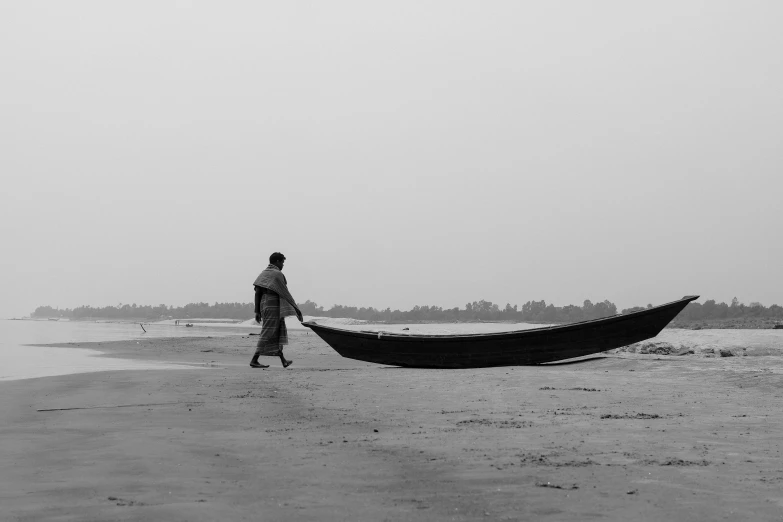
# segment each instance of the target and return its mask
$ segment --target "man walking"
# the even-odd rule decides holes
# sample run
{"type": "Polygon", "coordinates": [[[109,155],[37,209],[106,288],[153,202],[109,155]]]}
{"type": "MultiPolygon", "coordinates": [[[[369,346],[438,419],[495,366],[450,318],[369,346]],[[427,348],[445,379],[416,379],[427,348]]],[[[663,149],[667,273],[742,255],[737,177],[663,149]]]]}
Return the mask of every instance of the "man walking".
{"type": "Polygon", "coordinates": [[[302,322],[303,318],[302,314],[287,288],[287,281],[282,271],[286,257],[278,252],[274,252],[269,259],[269,264],[254,281],[255,295],[255,318],[257,322],[262,323],[262,328],[257,345],[257,349],[250,363],[252,368],[269,368],[257,361],[260,355],[279,356],[284,368],[288,367],[293,361],[284,359],[283,346],[288,344],[288,338],[285,317],[295,315],[302,322]]]}

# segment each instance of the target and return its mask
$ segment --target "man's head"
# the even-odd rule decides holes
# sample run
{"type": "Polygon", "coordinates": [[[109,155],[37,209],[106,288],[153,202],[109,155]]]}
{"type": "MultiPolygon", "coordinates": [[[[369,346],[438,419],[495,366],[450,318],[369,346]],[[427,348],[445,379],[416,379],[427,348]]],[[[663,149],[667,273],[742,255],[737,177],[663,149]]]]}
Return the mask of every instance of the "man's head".
{"type": "Polygon", "coordinates": [[[277,266],[281,270],[282,270],[286,258],[283,254],[279,252],[275,252],[270,256],[269,260],[270,264],[277,266]]]}

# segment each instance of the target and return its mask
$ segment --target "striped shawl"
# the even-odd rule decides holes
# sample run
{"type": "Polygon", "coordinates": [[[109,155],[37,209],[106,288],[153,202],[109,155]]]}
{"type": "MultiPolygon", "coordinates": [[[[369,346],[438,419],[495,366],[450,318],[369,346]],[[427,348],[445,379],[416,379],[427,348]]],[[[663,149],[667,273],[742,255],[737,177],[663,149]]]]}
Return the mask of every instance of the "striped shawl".
{"type": "Polygon", "coordinates": [[[270,290],[280,296],[280,318],[302,314],[287,287],[287,281],[281,270],[273,264],[269,264],[259,275],[254,282],[254,286],[258,286],[270,290]]]}

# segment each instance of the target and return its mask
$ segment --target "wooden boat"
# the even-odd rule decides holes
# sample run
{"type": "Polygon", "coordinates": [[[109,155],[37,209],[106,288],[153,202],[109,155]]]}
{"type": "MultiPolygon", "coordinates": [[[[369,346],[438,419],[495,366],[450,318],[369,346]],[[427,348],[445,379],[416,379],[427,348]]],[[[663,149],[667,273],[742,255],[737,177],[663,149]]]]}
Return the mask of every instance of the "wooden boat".
{"type": "Polygon", "coordinates": [[[696,300],[700,296],[686,296],[679,300],[644,310],[598,319],[563,325],[500,333],[461,335],[412,335],[400,333],[353,331],[330,327],[310,321],[301,323],[311,329],[343,357],[380,364],[422,368],[472,368],[540,364],[598,353],[655,337],[690,302],[696,300]]]}

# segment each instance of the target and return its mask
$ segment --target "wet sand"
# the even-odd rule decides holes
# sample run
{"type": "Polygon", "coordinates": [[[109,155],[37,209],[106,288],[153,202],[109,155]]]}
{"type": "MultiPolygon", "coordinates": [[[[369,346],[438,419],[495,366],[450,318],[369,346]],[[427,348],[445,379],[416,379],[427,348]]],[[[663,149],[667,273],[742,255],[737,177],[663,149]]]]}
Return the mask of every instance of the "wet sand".
{"type": "Polygon", "coordinates": [[[247,364],[254,347],[254,337],[168,339],[67,345],[98,348],[109,356],[197,364],[193,369],[101,372],[0,383],[0,502],[4,519],[17,520],[477,520],[783,520],[783,373],[782,357],[678,357],[620,353],[561,365],[471,370],[419,370],[386,367],[342,359],[315,336],[294,331],[286,354],[296,362],[285,371],[274,357],[261,359],[272,368],[254,371],[247,364]],[[53,411],[36,411],[56,408],[90,408],[53,411]]]}

